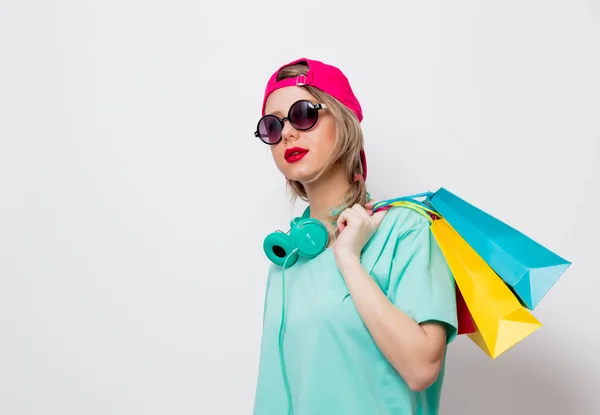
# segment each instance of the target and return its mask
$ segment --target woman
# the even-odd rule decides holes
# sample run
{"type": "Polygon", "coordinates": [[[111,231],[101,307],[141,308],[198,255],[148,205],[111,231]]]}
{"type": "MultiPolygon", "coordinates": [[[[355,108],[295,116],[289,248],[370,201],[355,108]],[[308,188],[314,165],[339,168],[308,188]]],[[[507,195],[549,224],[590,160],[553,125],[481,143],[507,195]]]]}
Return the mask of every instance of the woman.
{"type": "Polygon", "coordinates": [[[307,201],[309,205],[303,216],[291,222],[309,219],[324,227],[325,245],[315,254],[305,257],[265,243],[265,251],[273,262],[269,269],[264,311],[263,333],[254,410],[254,415],[319,415],[438,414],[447,344],[456,336],[457,324],[454,282],[449,269],[429,229],[429,220],[412,210],[400,207],[372,213],[373,201],[368,201],[365,181],[367,172],[361,127],[362,111],[346,77],[337,67],[303,58],[284,65],[273,74],[266,87],[260,120],[255,135],[270,146],[275,164],[286,179],[293,196],[307,201]]]}

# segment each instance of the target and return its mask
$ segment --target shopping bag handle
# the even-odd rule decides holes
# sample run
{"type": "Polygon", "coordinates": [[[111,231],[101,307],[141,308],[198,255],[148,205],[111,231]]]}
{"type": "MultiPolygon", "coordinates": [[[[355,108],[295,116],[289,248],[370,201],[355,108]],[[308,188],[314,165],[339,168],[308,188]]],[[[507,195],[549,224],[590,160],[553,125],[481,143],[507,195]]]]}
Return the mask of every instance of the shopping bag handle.
{"type": "Polygon", "coordinates": [[[425,216],[431,223],[435,219],[440,219],[443,217],[428,204],[414,199],[418,198],[425,197],[426,202],[433,193],[434,192],[426,192],[422,193],[385,200],[380,201],[374,204],[373,208],[373,212],[381,210],[385,210],[395,206],[402,206],[413,210],[425,216]]]}
{"type": "Polygon", "coordinates": [[[411,201],[419,204],[423,202],[420,202],[413,199],[424,197],[428,200],[434,193],[432,192],[422,192],[424,193],[413,194],[415,195],[404,196],[396,198],[385,200],[380,201],[375,204],[372,208],[376,209],[384,205],[388,205],[395,202],[402,201],[411,201]]]}

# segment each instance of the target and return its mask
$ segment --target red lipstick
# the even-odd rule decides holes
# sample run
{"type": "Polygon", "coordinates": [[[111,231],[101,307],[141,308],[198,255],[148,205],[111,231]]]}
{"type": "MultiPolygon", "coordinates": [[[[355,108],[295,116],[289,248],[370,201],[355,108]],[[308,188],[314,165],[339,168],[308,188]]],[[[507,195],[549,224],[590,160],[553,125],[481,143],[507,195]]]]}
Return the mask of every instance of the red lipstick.
{"type": "Polygon", "coordinates": [[[308,150],[303,148],[298,147],[294,147],[292,148],[286,149],[284,156],[287,162],[292,163],[298,161],[304,157],[308,152],[308,150]]]}

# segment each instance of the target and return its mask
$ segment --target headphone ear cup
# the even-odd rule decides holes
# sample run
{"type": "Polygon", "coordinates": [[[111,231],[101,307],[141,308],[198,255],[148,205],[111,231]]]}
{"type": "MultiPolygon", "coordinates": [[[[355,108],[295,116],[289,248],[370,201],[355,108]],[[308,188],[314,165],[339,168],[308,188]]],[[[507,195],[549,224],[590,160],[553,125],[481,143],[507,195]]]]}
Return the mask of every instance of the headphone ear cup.
{"type": "Polygon", "coordinates": [[[293,244],[298,250],[298,254],[303,257],[312,258],[316,256],[325,250],[329,241],[329,234],[326,228],[320,220],[312,218],[304,218],[296,221],[290,232],[290,238],[293,244]]]}
{"type": "Polygon", "coordinates": [[[270,261],[279,266],[283,266],[286,260],[289,257],[287,261],[286,268],[292,265],[298,260],[298,252],[292,253],[296,247],[294,245],[292,238],[287,234],[280,231],[277,231],[267,235],[263,243],[263,248],[266,255],[270,261]]]}

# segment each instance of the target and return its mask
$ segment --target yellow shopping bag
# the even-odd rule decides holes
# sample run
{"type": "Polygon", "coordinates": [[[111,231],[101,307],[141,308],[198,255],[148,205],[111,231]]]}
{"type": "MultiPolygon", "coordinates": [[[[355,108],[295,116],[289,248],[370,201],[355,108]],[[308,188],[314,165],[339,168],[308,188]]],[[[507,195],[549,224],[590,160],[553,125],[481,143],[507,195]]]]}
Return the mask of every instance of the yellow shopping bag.
{"type": "Polygon", "coordinates": [[[437,219],[431,224],[431,229],[453,274],[458,287],[472,316],[476,331],[466,335],[489,356],[494,359],[510,348],[541,327],[541,323],[523,306],[505,283],[494,271],[460,235],[455,231],[445,219],[437,219]]]}

